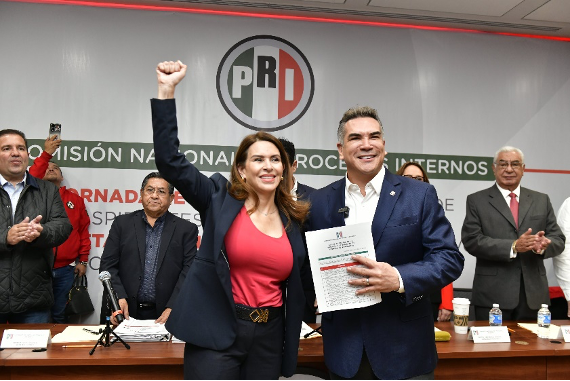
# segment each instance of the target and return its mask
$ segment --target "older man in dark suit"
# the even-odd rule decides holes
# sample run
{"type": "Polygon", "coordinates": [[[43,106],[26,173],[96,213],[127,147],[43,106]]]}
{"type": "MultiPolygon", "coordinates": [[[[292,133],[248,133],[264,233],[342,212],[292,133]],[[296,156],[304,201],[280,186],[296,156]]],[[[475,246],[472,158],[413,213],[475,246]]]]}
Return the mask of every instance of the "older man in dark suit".
{"type": "MultiPolygon", "coordinates": [[[[165,323],[192,261],[196,253],[198,229],[195,224],[175,216],[167,210],[174,199],[174,188],[157,171],[145,176],[140,191],[143,209],[126,215],[119,216],[112,224],[101,259],[100,271],[108,271],[111,275],[111,281],[119,300],[119,305],[125,317],[131,316],[137,319],[154,319],[160,323],[165,323]]],[[[116,320],[112,316],[111,321],[116,324],[116,320]]]]}
{"type": "Polygon", "coordinates": [[[433,321],[430,302],[427,296],[460,277],[464,259],[458,250],[451,226],[438,202],[435,188],[429,184],[392,174],[382,165],[386,154],[382,125],[375,109],[367,107],[357,107],[346,112],[339,123],[337,148],[341,159],[346,162],[347,176],[311,194],[310,199],[312,203],[308,231],[366,222],[370,223],[376,254],[375,260],[355,255],[355,260],[365,266],[350,266],[347,270],[362,277],[348,282],[358,287],[357,293],[382,292],[382,302],[369,307],[322,313],[322,325],[325,361],[334,379],[433,379],[437,356],[433,333],[433,321]]]}
{"type": "Polygon", "coordinates": [[[489,311],[493,303],[498,303],[503,313],[503,320],[534,320],[542,304],[550,304],[549,294],[544,259],[559,255],[564,249],[565,237],[557,224],[555,215],[548,195],[519,186],[525,169],[523,152],[515,147],[505,146],[498,150],[494,157],[493,170],[497,184],[489,188],[467,196],[466,215],[462,229],[462,241],[467,252],[477,258],[472,297],[477,320],[487,320],[489,311]]]}

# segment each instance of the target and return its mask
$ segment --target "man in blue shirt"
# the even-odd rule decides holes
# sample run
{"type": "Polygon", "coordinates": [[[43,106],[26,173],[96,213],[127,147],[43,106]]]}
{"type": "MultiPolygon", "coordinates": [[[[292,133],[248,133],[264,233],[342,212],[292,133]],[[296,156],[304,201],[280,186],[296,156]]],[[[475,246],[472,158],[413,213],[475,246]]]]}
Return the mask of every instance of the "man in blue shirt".
{"type": "Polygon", "coordinates": [[[60,245],[67,239],[72,229],[61,200],[58,189],[54,184],[33,177],[26,171],[28,160],[27,142],[23,132],[11,129],[0,130],[0,215],[0,323],[48,323],[50,319],[50,309],[54,299],[52,288],[53,247],[60,245]]]}

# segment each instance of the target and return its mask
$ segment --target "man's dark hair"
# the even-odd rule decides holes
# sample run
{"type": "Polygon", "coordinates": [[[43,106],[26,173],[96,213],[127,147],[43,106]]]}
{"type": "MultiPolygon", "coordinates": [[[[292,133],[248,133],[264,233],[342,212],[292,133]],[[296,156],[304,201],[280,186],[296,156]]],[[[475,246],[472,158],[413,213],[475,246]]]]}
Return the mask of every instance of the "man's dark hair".
{"type": "MultiPolygon", "coordinates": [[[[158,172],[151,172],[144,178],[141,187],[141,192],[145,188],[147,184],[150,179],[155,178],[162,179],[166,181],[162,175],[158,172]]],[[[171,196],[174,192],[174,186],[169,183],[167,180],[169,193],[171,196]]]]}
{"type": "Polygon", "coordinates": [[[290,141],[284,138],[279,138],[279,140],[282,144],[287,155],[289,160],[289,164],[292,165],[295,160],[296,155],[295,151],[295,147],[293,143],[290,141]]]}
{"type": "Polygon", "coordinates": [[[377,110],[368,106],[356,106],[346,111],[343,116],[339,123],[339,126],[337,130],[337,135],[338,143],[344,144],[345,131],[345,127],[346,123],[353,119],[365,117],[369,117],[376,120],[380,126],[381,138],[383,138],[384,132],[382,123],[378,115],[377,110]]]}
{"type": "Polygon", "coordinates": [[[0,130],[0,137],[5,136],[3,135],[8,135],[12,134],[21,136],[23,139],[25,143],[26,151],[28,148],[28,143],[25,134],[21,131],[13,129],[3,129],[5,130],[0,130]]]}

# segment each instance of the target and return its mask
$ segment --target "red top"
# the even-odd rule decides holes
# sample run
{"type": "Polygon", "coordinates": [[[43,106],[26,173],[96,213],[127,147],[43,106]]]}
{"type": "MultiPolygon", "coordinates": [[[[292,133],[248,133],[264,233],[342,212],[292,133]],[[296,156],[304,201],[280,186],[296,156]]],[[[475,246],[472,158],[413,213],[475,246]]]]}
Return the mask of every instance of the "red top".
{"type": "Polygon", "coordinates": [[[442,287],[441,293],[441,297],[442,301],[439,307],[439,309],[446,309],[452,311],[453,309],[452,298],[453,300],[453,284],[451,283],[443,288],[442,287]]]}
{"type": "Polygon", "coordinates": [[[549,289],[550,299],[560,298],[564,298],[565,297],[563,292],[561,288],[556,286],[550,286],[549,289]]]}
{"type": "Polygon", "coordinates": [[[224,241],[227,252],[230,269],[232,288],[235,303],[255,307],[275,307],[283,305],[282,284],[290,275],[293,264],[293,252],[284,228],[280,238],[271,237],[258,230],[251,220],[245,207],[243,207],[227,232],[224,241]]]}
{"type": "MultiPolygon", "coordinates": [[[[91,247],[91,242],[88,229],[90,223],[90,219],[87,213],[83,198],[76,194],[68,190],[64,186],[59,188],[59,192],[66,212],[73,229],[70,235],[66,241],[58,247],[54,249],[54,254],[57,248],[57,254],[54,265],[54,269],[66,266],[73,262],[78,258],[81,261],[88,261],[88,257],[91,247]]],[[[33,164],[29,169],[29,173],[36,178],[43,179],[52,155],[44,151],[41,155],[35,159],[33,164]]]]}
{"type": "Polygon", "coordinates": [[[28,170],[31,175],[42,180],[45,175],[45,173],[48,167],[49,162],[53,156],[45,151],[43,150],[41,155],[35,159],[32,165],[28,170]]]}

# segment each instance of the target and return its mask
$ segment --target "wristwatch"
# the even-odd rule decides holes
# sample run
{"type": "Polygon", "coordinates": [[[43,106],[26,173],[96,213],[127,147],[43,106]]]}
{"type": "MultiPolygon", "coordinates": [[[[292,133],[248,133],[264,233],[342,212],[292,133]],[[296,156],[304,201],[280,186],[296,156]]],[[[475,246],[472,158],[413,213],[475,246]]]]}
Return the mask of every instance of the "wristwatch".
{"type": "Polygon", "coordinates": [[[78,264],[86,266],[88,265],[88,262],[86,261],[80,261],[78,264]]]}
{"type": "Polygon", "coordinates": [[[516,254],[517,254],[516,245],[516,244],[518,240],[516,240],[512,243],[512,247],[511,248],[513,253],[516,254]]]}

